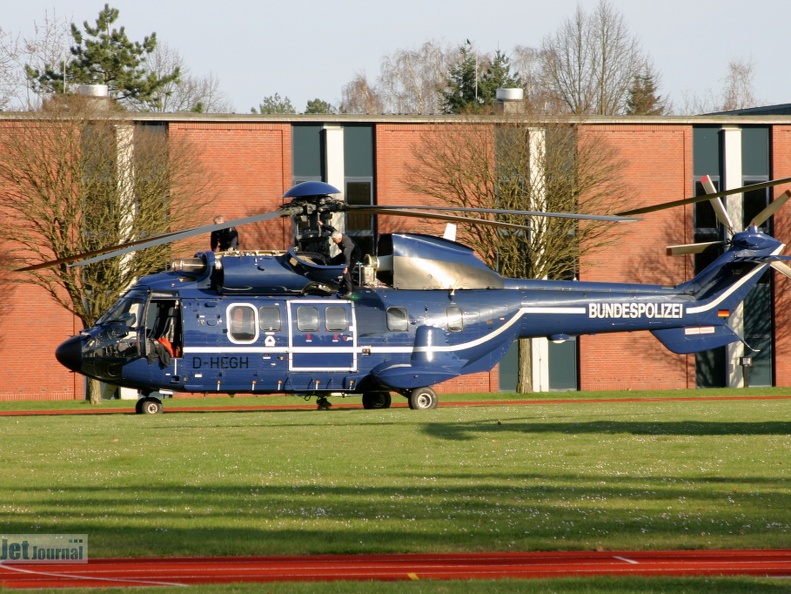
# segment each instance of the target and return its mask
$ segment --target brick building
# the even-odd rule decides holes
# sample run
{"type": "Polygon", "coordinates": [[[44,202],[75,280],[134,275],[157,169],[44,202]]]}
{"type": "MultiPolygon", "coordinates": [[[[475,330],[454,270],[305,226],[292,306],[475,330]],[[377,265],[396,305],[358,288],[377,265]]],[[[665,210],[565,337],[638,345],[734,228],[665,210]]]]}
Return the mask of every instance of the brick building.
{"type": "MultiPolygon", "coordinates": [[[[139,114],[131,117],[138,125],[159,126],[172,137],[186,137],[199,148],[202,167],[212,175],[221,197],[196,225],[209,223],[215,213],[234,219],[278,208],[283,193],[297,182],[320,179],[339,187],[349,203],[422,204],[426,199],[409,191],[405,180],[417,145],[432,126],[459,124],[453,117],[435,118],[385,116],[273,116],[173,114],[139,114]]],[[[791,175],[791,116],[733,114],[695,117],[639,117],[595,118],[576,121],[581,132],[600,135],[626,160],[625,180],[633,190],[634,207],[667,202],[696,194],[699,177],[710,174],[723,189],[791,175]]],[[[742,385],[741,369],[735,362],[743,352],[741,344],[696,355],[672,355],[647,332],[585,336],[560,345],[544,344],[538,349],[536,380],[541,389],[666,389],[742,385]]],[[[53,350],[62,340],[80,331],[79,322],[56,305],[43,291],[30,285],[14,283],[11,274],[3,280],[5,298],[0,309],[5,331],[0,342],[0,364],[6,372],[0,400],[84,399],[84,381],[56,363],[53,350]]],[[[694,205],[645,215],[641,222],[630,224],[617,244],[580,262],[580,280],[630,282],[675,285],[691,277],[702,264],[694,258],[665,256],[665,245],[704,240],[719,233],[706,213],[694,205]]],[[[784,294],[788,281],[769,272],[750,297],[742,331],[748,343],[755,348],[750,385],[791,385],[791,364],[786,356],[791,348],[784,294]]],[[[513,387],[515,359],[511,354],[492,372],[462,377],[438,386],[438,392],[495,391],[513,387]]],[[[241,230],[243,249],[283,249],[290,243],[290,221],[280,219],[241,230]]],[[[786,188],[782,187],[747,194],[728,203],[740,222],[786,188]]],[[[349,225],[363,247],[372,246],[371,224],[358,221],[349,225]]],[[[782,239],[789,236],[791,216],[781,210],[774,220],[772,233],[782,239]]],[[[389,219],[378,222],[379,231],[414,230],[414,221],[389,219]]],[[[0,114],[0,125],[21,125],[14,114],[0,114]]],[[[498,121],[496,116],[478,121],[487,127],[498,121]]]]}

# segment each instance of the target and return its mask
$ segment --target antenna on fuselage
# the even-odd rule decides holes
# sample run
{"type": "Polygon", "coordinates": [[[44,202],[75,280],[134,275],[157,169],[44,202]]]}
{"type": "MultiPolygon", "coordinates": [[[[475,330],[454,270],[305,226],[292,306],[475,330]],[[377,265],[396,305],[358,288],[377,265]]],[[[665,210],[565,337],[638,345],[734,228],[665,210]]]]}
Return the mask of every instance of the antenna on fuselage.
{"type": "Polygon", "coordinates": [[[444,231],[443,238],[450,241],[456,241],[456,237],[457,225],[452,223],[447,223],[444,231]]]}

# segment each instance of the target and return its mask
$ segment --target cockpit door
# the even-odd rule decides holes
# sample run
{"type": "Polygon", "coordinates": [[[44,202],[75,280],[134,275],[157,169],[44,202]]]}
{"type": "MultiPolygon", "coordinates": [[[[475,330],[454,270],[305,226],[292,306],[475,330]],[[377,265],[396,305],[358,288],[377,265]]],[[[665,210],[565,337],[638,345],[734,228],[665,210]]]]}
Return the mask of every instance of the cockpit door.
{"type": "Polygon", "coordinates": [[[357,331],[353,302],[341,300],[301,300],[288,301],[289,335],[289,371],[357,371],[357,331]]]}
{"type": "Polygon", "coordinates": [[[149,302],[146,314],[146,331],[147,339],[161,345],[171,357],[179,359],[182,355],[183,339],[180,306],[180,302],[174,298],[163,298],[155,297],[149,302]]]}

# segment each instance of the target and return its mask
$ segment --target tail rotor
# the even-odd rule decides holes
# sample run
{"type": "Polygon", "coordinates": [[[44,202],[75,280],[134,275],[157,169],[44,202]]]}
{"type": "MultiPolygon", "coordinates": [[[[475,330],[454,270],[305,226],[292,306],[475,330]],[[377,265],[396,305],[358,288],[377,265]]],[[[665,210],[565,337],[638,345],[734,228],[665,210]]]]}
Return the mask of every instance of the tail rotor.
{"type": "MultiPolygon", "coordinates": [[[[718,192],[710,176],[705,176],[700,180],[707,195],[712,195],[709,199],[717,218],[732,237],[744,231],[735,227],[721,199],[723,195],[734,194],[746,190],[770,187],[766,184],[759,184],[755,186],[747,186],[724,192],[718,192]]],[[[758,233],[758,228],[779,210],[791,197],[791,190],[787,190],[752,218],[748,228],[752,233],[758,233]]],[[[733,245],[733,239],[726,240],[669,246],[667,250],[668,255],[676,255],[699,254],[711,248],[733,245]]],[[[783,261],[791,259],[786,256],[773,256],[769,263],[774,269],[791,279],[791,267],[783,261]]],[[[778,180],[778,184],[789,180],[778,180]]]]}

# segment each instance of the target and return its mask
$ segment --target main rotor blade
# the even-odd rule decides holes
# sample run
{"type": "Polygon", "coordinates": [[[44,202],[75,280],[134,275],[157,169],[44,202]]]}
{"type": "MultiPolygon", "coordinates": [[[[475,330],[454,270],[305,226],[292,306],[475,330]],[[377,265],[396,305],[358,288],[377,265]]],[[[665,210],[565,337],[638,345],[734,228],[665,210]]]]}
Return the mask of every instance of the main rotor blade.
{"type": "MultiPolygon", "coordinates": [[[[484,225],[501,228],[506,228],[526,230],[531,230],[529,226],[478,218],[439,214],[405,210],[397,210],[391,211],[385,208],[375,210],[377,215],[389,215],[409,217],[426,218],[449,221],[484,225]]],[[[355,212],[360,212],[360,210],[355,210],[355,212]]]]}
{"type": "Polygon", "coordinates": [[[715,198],[762,189],[791,182],[791,177],[789,177],[760,183],[722,191],[711,194],[707,194],[664,203],[657,205],[649,206],[616,213],[617,215],[626,217],[653,212],[670,208],[692,204],[713,198],[715,198]]]}
{"type": "Polygon", "coordinates": [[[788,190],[772,202],[764,209],[754,217],[750,223],[750,226],[758,227],[769,218],[780,208],[786,203],[791,195],[791,190],[788,190]]]}
{"type": "MultiPolygon", "coordinates": [[[[345,205],[344,211],[369,212],[373,214],[379,214],[386,210],[386,214],[396,215],[400,212],[409,211],[465,212],[474,213],[525,216],[537,216],[617,222],[632,222],[640,219],[618,215],[602,215],[567,213],[536,211],[508,210],[489,208],[461,207],[419,206],[396,205],[345,205]]],[[[472,219],[476,222],[481,222],[483,219],[472,219]]],[[[466,220],[462,216],[460,220],[466,220]]]]}
{"type": "Polygon", "coordinates": [[[19,272],[32,271],[51,267],[63,264],[68,264],[73,267],[87,265],[140,250],[165,244],[233,226],[265,221],[275,218],[289,216],[289,212],[271,212],[228,221],[218,224],[205,225],[181,231],[168,233],[149,238],[137,240],[117,245],[110,246],[22,268],[15,270],[19,272]]]}

